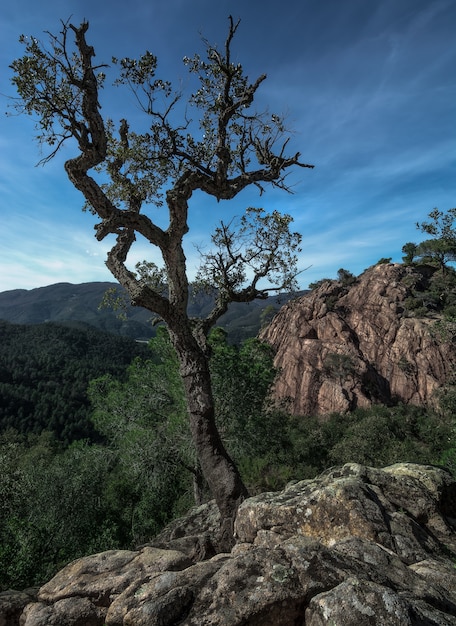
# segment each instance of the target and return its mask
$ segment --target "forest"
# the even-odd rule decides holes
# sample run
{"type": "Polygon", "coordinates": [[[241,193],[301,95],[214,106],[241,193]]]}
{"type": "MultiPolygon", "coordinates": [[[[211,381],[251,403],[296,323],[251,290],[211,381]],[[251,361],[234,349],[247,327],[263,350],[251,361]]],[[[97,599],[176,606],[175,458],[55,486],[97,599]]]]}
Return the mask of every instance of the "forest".
{"type": "Polygon", "coordinates": [[[66,445],[77,439],[91,438],[95,435],[90,419],[90,407],[87,395],[87,387],[90,380],[98,376],[108,373],[121,378],[133,358],[148,354],[147,346],[126,338],[97,330],[91,326],[74,322],[65,324],[50,323],[34,325],[19,325],[0,320],[0,423],[2,431],[10,426],[20,433],[39,433],[43,430],[50,431],[66,445]]]}

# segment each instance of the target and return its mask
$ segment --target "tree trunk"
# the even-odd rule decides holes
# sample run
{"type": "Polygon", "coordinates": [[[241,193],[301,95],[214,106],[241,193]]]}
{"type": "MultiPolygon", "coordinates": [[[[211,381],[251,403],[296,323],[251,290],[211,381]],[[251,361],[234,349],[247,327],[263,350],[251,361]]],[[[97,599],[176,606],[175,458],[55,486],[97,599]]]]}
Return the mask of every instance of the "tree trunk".
{"type": "Polygon", "coordinates": [[[201,468],[199,461],[197,459],[195,466],[193,477],[193,490],[195,505],[199,506],[204,503],[204,489],[206,484],[201,468]]]}
{"type": "Polygon", "coordinates": [[[219,434],[216,424],[208,357],[191,333],[176,332],[170,329],[170,335],[177,353],[186,396],[192,437],[201,469],[219,509],[221,520],[221,531],[218,546],[219,551],[229,551],[234,544],[233,529],[237,510],[240,504],[249,494],[234,463],[225,448],[219,434]]]}

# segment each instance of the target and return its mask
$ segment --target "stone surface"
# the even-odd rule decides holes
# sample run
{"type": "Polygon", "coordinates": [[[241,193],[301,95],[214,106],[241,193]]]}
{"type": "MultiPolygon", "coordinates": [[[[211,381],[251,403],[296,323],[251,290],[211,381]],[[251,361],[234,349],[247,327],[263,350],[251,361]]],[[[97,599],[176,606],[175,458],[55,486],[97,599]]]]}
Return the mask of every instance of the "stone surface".
{"type": "Polygon", "coordinates": [[[276,352],[275,363],[279,371],[274,393],[277,400],[287,399],[289,411],[296,415],[324,414],[347,411],[377,403],[388,404],[399,401],[406,404],[422,405],[431,401],[435,389],[444,383],[455,361],[454,347],[440,344],[428,331],[433,320],[408,317],[403,303],[411,294],[409,285],[427,280],[425,275],[410,267],[397,264],[381,264],[366,270],[353,285],[347,287],[336,281],[325,282],[309,294],[284,305],[260,337],[273,346],[276,352]]]}
{"type": "Polygon", "coordinates": [[[199,562],[195,546],[209,540],[217,517],[213,504],[196,508],[184,519],[175,522],[155,540],[161,547],[152,544],[135,551],[112,551],[83,558],[70,564],[39,590],[36,602],[26,605],[20,621],[21,626],[173,626],[278,626],[369,625],[408,626],[456,625],[456,483],[449,473],[439,468],[400,463],[380,470],[353,464],[327,471],[317,478],[291,484],[281,492],[262,494],[246,500],[239,509],[235,527],[236,543],[231,553],[214,555],[199,562]],[[165,549],[166,540],[173,549],[165,549]]]}
{"type": "Polygon", "coordinates": [[[0,626],[15,626],[19,624],[19,619],[22,612],[26,605],[35,600],[36,594],[38,590],[31,589],[23,591],[7,590],[0,593],[0,626]]]}

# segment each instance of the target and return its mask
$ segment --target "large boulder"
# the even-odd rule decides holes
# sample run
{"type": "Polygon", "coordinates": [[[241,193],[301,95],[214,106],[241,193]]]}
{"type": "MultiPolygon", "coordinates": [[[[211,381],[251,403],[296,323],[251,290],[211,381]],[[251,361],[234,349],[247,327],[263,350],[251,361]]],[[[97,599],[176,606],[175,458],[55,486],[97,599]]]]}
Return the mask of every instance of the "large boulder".
{"type": "MultiPolygon", "coordinates": [[[[169,626],[179,624],[186,626],[289,626],[300,624],[319,626],[334,624],[353,625],[418,626],[456,625],[456,483],[449,473],[439,468],[400,463],[380,470],[353,464],[327,471],[317,478],[289,484],[282,492],[262,494],[248,499],[240,506],[235,525],[236,544],[230,554],[218,554],[200,561],[195,546],[208,540],[215,520],[213,505],[198,508],[188,517],[173,524],[168,534],[170,550],[151,544],[134,551],[112,551],[80,559],[70,564],[39,590],[37,601],[27,604],[20,619],[20,626],[169,626]]],[[[165,532],[155,541],[161,546],[167,541],[165,532]]]]}
{"type": "Polygon", "coordinates": [[[29,589],[24,591],[6,590],[0,593],[0,626],[10,626],[18,624],[23,610],[27,605],[36,600],[36,594],[38,590],[29,589]]]}
{"type": "Polygon", "coordinates": [[[432,401],[434,392],[446,382],[456,360],[454,346],[441,342],[431,331],[432,319],[410,317],[405,305],[412,292],[411,287],[429,280],[424,267],[420,270],[398,264],[380,264],[365,271],[353,284],[345,285],[339,281],[327,281],[310,293],[283,306],[267,328],[262,331],[260,338],[272,345],[276,353],[275,364],[279,373],[275,382],[274,395],[278,401],[286,400],[288,410],[295,415],[313,415],[349,411],[376,403],[387,404],[401,402],[405,404],[423,405],[432,401]]]}

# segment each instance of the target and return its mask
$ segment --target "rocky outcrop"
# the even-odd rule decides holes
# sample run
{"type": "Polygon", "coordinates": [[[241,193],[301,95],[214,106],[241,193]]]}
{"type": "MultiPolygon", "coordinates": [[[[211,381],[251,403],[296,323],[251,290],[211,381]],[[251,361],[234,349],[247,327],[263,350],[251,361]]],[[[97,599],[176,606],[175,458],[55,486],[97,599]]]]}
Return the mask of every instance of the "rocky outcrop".
{"type": "Polygon", "coordinates": [[[29,604],[36,601],[36,598],[38,589],[29,589],[24,591],[8,590],[0,592],[0,626],[10,626],[19,624],[19,620],[23,610],[29,604]]]}
{"type": "Polygon", "coordinates": [[[407,314],[405,302],[411,293],[411,288],[426,280],[425,269],[419,270],[399,264],[380,264],[367,270],[352,284],[347,286],[338,281],[327,281],[310,293],[285,305],[261,334],[261,338],[273,346],[276,352],[275,364],[279,371],[275,386],[274,395],[277,400],[287,400],[287,410],[296,415],[324,414],[349,411],[359,407],[369,407],[374,403],[391,404],[400,403],[422,405],[432,401],[434,391],[445,382],[455,362],[454,347],[438,340],[430,333],[430,327],[435,320],[414,318],[407,314]]]}
{"type": "Polygon", "coordinates": [[[158,544],[169,541],[168,549],[151,544],[136,551],[111,551],[80,559],[70,564],[39,590],[36,601],[27,605],[20,619],[20,626],[168,626],[180,624],[186,626],[290,626],[298,624],[313,626],[340,624],[347,626],[383,625],[388,626],[456,625],[456,483],[448,472],[434,467],[399,464],[381,470],[348,463],[340,468],[329,470],[316,479],[297,482],[277,493],[265,493],[246,500],[240,507],[235,526],[236,544],[231,553],[215,555],[203,561],[195,561],[196,536],[208,538],[215,520],[213,506],[200,507],[184,520],[175,523],[157,540],[158,544]]]}

